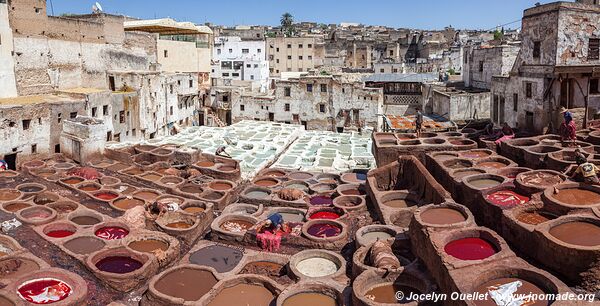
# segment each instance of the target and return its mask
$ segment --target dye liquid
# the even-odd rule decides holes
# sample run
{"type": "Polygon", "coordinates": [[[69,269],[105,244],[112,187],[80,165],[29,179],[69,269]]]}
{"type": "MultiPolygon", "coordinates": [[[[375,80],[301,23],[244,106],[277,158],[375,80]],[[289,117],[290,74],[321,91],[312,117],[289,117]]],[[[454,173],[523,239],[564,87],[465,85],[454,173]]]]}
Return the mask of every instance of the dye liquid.
{"type": "Polygon", "coordinates": [[[158,250],[165,251],[167,250],[169,246],[167,243],[160,240],[150,239],[146,239],[148,240],[142,240],[134,241],[128,244],[128,247],[136,251],[146,253],[152,253],[158,251],[158,250]]]}
{"type": "Polygon", "coordinates": [[[72,289],[69,285],[62,281],[54,279],[41,279],[25,283],[19,287],[17,291],[20,297],[29,302],[35,304],[49,304],[61,301],[67,298],[72,293],[72,289]]]}
{"type": "Polygon", "coordinates": [[[184,268],[169,272],[157,281],[155,287],[158,291],[166,295],[182,299],[186,301],[195,301],[201,298],[213,288],[218,281],[212,273],[203,270],[189,269],[184,268]]]}
{"type": "Polygon", "coordinates": [[[284,301],[283,306],[303,306],[308,305],[329,306],[337,306],[337,303],[335,299],[327,295],[318,293],[301,293],[292,296],[284,301]]]}
{"type": "Polygon", "coordinates": [[[559,190],[559,194],[554,194],[553,197],[557,200],[563,203],[576,206],[585,206],[592,205],[600,203],[600,194],[589,190],[573,188],[574,189],[565,189],[559,190]]]}
{"type": "Polygon", "coordinates": [[[98,229],[95,233],[96,236],[103,239],[108,240],[116,240],[121,239],[125,237],[129,234],[129,230],[119,227],[105,227],[98,229]]]}
{"type": "Polygon", "coordinates": [[[569,222],[561,224],[550,229],[549,233],[553,236],[562,241],[574,245],[591,247],[600,245],[600,227],[594,224],[587,222],[569,222]]]}
{"type": "Polygon", "coordinates": [[[54,238],[63,238],[68,237],[74,234],[74,232],[73,231],[65,230],[54,230],[56,231],[51,231],[45,234],[48,236],[54,238]]]}
{"type": "Polygon", "coordinates": [[[174,222],[166,224],[166,228],[167,227],[175,229],[187,229],[192,227],[194,225],[186,222],[181,221],[179,222],[174,222]]]}
{"type": "MultiPolygon", "coordinates": [[[[546,293],[546,292],[534,284],[530,282],[521,279],[513,278],[499,278],[485,283],[477,287],[475,292],[484,294],[488,294],[488,300],[479,300],[475,301],[475,305],[480,306],[495,306],[497,305],[489,293],[491,291],[496,290],[499,286],[511,283],[519,280],[522,284],[522,286],[518,288],[516,292],[512,294],[522,296],[532,295],[537,296],[541,296],[546,293]]],[[[542,306],[551,305],[550,301],[544,300],[528,300],[523,302],[525,303],[522,305],[533,306],[542,306]]]]}
{"type": "Polygon", "coordinates": [[[86,226],[94,225],[100,223],[100,220],[97,218],[89,216],[79,216],[72,218],[71,221],[79,225],[86,226]]]}
{"type": "Polygon", "coordinates": [[[313,258],[308,258],[301,261],[296,265],[296,269],[302,274],[306,276],[315,278],[320,277],[324,277],[336,273],[339,269],[336,263],[328,259],[319,257],[311,257],[313,258]]]}
{"type": "Polygon", "coordinates": [[[326,238],[338,236],[341,232],[341,229],[337,226],[331,224],[323,223],[321,224],[315,224],[309,227],[307,231],[308,233],[309,234],[315,237],[322,238],[326,238]]]}
{"type": "Polygon", "coordinates": [[[317,197],[313,197],[310,199],[310,203],[311,205],[322,206],[329,206],[333,205],[333,200],[331,197],[327,196],[315,196],[317,197]]]}
{"type": "Polygon", "coordinates": [[[526,196],[521,195],[509,190],[504,190],[502,191],[497,191],[490,194],[486,195],[486,200],[497,206],[504,208],[511,208],[519,205],[523,205],[529,202],[530,198],[526,196]]]}
{"type": "Polygon", "coordinates": [[[497,252],[496,248],[489,242],[483,239],[479,238],[465,238],[457,240],[448,243],[445,247],[445,252],[450,255],[458,259],[463,260],[480,260],[485,259],[493,255],[497,252]]]}
{"type": "Polygon", "coordinates": [[[451,208],[433,208],[429,209],[422,213],[420,215],[422,221],[429,224],[440,225],[454,224],[466,221],[466,217],[459,211],[451,208]]]}
{"type": "Polygon", "coordinates": [[[103,248],[106,244],[99,239],[91,237],[80,237],[67,241],[63,246],[70,251],[76,254],[85,255],[93,253],[103,248]]]}
{"type": "Polygon", "coordinates": [[[335,220],[341,217],[340,216],[340,215],[334,212],[326,211],[319,211],[317,212],[312,214],[309,218],[311,220],[321,219],[330,220],[335,220]]]}
{"type": "Polygon", "coordinates": [[[391,284],[386,285],[378,286],[371,289],[365,293],[365,297],[377,303],[387,303],[391,304],[394,303],[405,304],[413,301],[407,298],[413,294],[419,294],[422,292],[412,287],[403,285],[391,284]],[[401,301],[396,298],[396,292],[404,292],[404,297],[401,301]]]}
{"type": "Polygon", "coordinates": [[[520,214],[517,218],[518,221],[528,224],[533,225],[537,225],[551,220],[557,218],[547,213],[531,212],[525,212],[520,214]]]}
{"type": "Polygon", "coordinates": [[[260,285],[246,284],[239,284],[234,286],[223,289],[208,305],[211,306],[230,306],[234,305],[257,306],[268,306],[274,304],[274,294],[264,286],[260,285]]]}
{"type": "Polygon", "coordinates": [[[120,256],[110,256],[100,260],[95,264],[97,268],[101,271],[111,273],[119,274],[123,274],[130,273],[137,270],[143,266],[142,263],[130,257],[120,256]]]}
{"type": "Polygon", "coordinates": [[[201,249],[192,254],[189,259],[191,264],[213,267],[217,272],[221,273],[228,272],[235,268],[242,258],[243,254],[241,251],[228,247],[217,245],[209,246],[201,249]]]}

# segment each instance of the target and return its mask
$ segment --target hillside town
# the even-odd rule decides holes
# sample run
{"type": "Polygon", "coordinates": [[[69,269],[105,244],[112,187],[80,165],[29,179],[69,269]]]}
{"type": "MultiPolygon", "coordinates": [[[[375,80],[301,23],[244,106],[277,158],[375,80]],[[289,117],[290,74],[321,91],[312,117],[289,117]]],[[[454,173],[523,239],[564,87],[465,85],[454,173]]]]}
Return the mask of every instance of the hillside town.
{"type": "Polygon", "coordinates": [[[399,28],[348,22],[335,24],[297,20],[292,12],[282,12],[279,25],[222,25],[192,20],[177,20],[166,15],[148,19],[119,14],[97,2],[88,14],[55,14],[50,0],[0,0],[0,306],[31,305],[81,305],[338,306],[443,305],[457,306],[600,305],[600,1],[576,0],[535,4],[519,13],[520,19],[488,29],[462,29],[449,25],[440,29],[399,28]]]}

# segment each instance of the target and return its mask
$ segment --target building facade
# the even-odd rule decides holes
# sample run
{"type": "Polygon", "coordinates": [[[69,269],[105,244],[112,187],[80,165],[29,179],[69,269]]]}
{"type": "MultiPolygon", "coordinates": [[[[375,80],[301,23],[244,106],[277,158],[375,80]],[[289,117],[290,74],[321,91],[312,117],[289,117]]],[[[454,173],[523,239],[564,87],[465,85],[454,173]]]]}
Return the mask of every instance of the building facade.
{"type": "Polygon", "coordinates": [[[322,65],[323,59],[323,44],[315,37],[273,37],[266,40],[270,74],[276,77],[280,76],[284,72],[307,72],[322,65]]]}
{"type": "Polygon", "coordinates": [[[213,52],[212,70],[213,78],[218,78],[241,81],[244,81],[255,84],[254,88],[258,88],[263,92],[267,90],[269,77],[269,63],[266,59],[266,44],[264,40],[243,40],[239,37],[216,37],[213,52]]]}

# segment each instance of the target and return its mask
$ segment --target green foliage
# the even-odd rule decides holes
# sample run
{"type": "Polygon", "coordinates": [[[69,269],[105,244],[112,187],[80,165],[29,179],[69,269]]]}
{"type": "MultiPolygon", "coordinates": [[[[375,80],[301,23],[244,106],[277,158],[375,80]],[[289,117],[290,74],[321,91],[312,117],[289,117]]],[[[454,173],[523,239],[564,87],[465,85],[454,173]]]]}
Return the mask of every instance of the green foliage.
{"type": "Polygon", "coordinates": [[[293,36],[293,35],[295,31],[293,14],[292,16],[291,14],[287,12],[282,15],[280,20],[282,29],[285,35],[288,36],[293,36]]]}

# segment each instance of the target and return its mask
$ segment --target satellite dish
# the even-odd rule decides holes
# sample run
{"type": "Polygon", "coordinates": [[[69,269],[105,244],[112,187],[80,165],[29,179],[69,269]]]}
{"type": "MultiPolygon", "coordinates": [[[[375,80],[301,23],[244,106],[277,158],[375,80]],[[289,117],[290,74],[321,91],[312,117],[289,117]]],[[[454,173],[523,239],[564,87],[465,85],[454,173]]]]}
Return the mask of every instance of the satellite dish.
{"type": "Polygon", "coordinates": [[[103,10],[102,6],[100,5],[101,4],[97,2],[93,5],[92,9],[94,13],[101,13],[103,10]]]}

